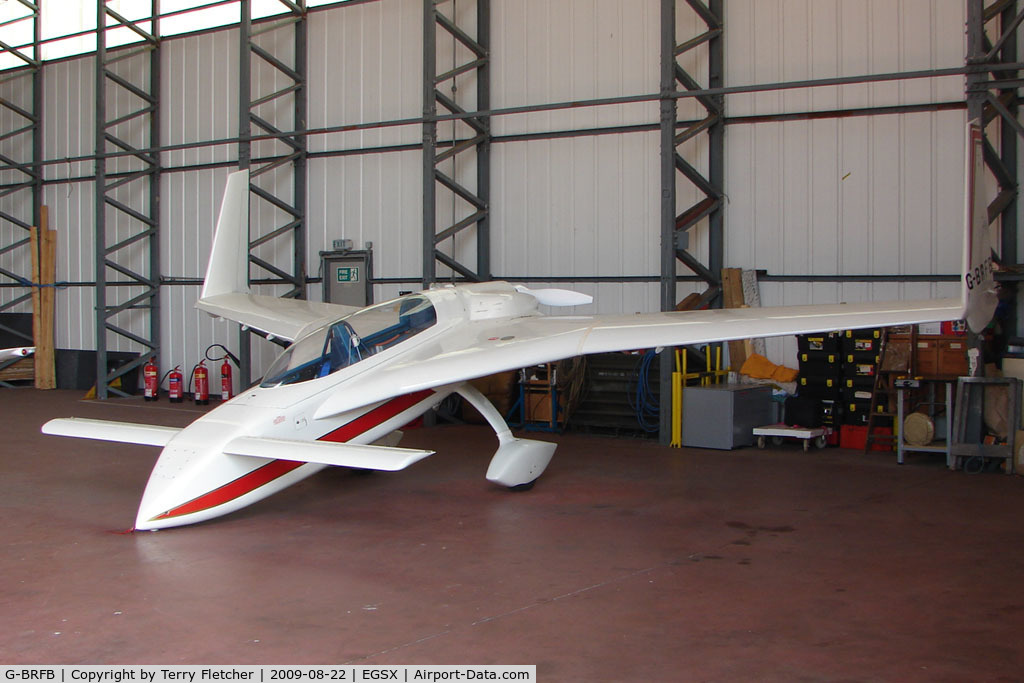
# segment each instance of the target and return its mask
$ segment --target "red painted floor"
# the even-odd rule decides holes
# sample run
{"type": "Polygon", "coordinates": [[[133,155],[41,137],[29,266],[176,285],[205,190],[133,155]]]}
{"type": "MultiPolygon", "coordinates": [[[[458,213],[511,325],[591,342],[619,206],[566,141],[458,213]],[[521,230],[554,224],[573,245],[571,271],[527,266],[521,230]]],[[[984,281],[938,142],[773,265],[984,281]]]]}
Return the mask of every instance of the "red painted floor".
{"type": "Polygon", "coordinates": [[[1019,680],[1024,670],[1024,590],[1024,478],[953,473],[925,455],[897,467],[895,458],[830,449],[806,454],[797,448],[727,452],[667,449],[648,442],[572,435],[552,437],[561,444],[547,473],[532,492],[512,493],[488,485],[483,476],[497,442],[486,427],[460,426],[409,431],[403,445],[435,447],[439,453],[403,472],[383,475],[329,470],[238,514],[196,527],[126,535],[157,449],[41,436],[37,427],[50,416],[81,416],[184,426],[194,410],[133,400],[87,403],[77,393],[1,390],[0,409],[7,420],[0,452],[0,663],[210,663],[537,664],[539,681],[618,680],[1019,680]]]}

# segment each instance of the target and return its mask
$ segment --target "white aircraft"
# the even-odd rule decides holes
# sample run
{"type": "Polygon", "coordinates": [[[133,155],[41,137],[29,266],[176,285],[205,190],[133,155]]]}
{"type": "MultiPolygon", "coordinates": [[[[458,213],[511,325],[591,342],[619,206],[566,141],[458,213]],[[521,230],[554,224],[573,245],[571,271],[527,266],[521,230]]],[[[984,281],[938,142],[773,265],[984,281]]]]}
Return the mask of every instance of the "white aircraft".
{"type": "Polygon", "coordinates": [[[467,380],[498,372],[585,354],[769,336],[959,319],[966,315],[975,330],[989,321],[995,302],[985,206],[972,190],[982,170],[980,130],[969,128],[963,294],[959,298],[896,302],[616,315],[544,316],[537,305],[575,305],[589,302],[591,297],[562,290],[533,290],[503,282],[441,286],[362,309],[256,295],[249,291],[247,262],[249,179],[245,170],[229,175],[203,290],[196,307],[291,343],[271,366],[262,381],[183,428],[70,418],[54,419],[43,426],[43,433],[163,447],[139,506],[135,530],[157,529],[206,521],[250,505],[331,465],[397,471],[433,453],[396,447],[396,430],[456,392],[481,412],[496,433],[499,444],[485,475],[492,483],[511,488],[528,487],[543,473],[553,454],[556,444],[514,437],[499,412],[467,380]]]}
{"type": "Polygon", "coordinates": [[[27,357],[35,352],[35,347],[14,347],[12,348],[0,349],[0,362],[27,357]]]}

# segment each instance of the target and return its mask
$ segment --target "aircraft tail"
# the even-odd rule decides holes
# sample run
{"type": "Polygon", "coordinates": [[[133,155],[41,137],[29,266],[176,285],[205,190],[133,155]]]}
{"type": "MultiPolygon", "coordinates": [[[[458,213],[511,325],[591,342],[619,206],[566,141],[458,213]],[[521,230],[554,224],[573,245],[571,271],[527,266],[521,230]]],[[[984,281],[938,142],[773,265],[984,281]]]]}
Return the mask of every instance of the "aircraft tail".
{"type": "Polygon", "coordinates": [[[992,318],[998,301],[996,293],[997,289],[994,274],[987,205],[983,188],[984,169],[982,128],[979,122],[975,120],[967,124],[967,147],[965,155],[965,198],[962,299],[965,318],[971,330],[976,333],[984,329],[992,318]]]}
{"type": "Polygon", "coordinates": [[[202,299],[223,294],[249,292],[248,275],[249,174],[248,169],[231,173],[228,177],[215,233],[209,262],[201,295],[202,299]]]}

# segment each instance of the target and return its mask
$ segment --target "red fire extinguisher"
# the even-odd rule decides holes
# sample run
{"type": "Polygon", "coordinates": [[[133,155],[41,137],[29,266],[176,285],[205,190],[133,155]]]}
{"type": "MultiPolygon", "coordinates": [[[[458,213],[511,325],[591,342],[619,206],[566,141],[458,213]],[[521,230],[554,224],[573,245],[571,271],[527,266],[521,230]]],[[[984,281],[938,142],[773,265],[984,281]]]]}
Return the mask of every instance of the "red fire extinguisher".
{"type": "Polygon", "coordinates": [[[183,376],[179,366],[175,366],[168,374],[168,394],[170,402],[174,403],[178,403],[182,402],[183,396],[183,376]]]}
{"type": "Polygon", "coordinates": [[[220,368],[221,378],[221,397],[223,401],[229,401],[233,396],[233,389],[232,370],[227,356],[225,355],[224,361],[220,368]]]}
{"type": "Polygon", "coordinates": [[[234,397],[232,369],[229,361],[231,361],[237,366],[239,365],[239,360],[228,348],[221,344],[215,343],[206,348],[205,355],[205,359],[212,363],[220,361],[223,361],[220,367],[221,383],[221,400],[226,401],[230,400],[234,397]],[[220,348],[224,353],[224,355],[216,357],[211,356],[210,353],[215,348],[220,348]]]}
{"type": "Polygon", "coordinates": [[[200,360],[195,367],[193,373],[194,387],[194,400],[196,405],[207,405],[209,402],[209,379],[208,370],[205,365],[205,360],[200,360]]]}
{"type": "Polygon", "coordinates": [[[151,358],[144,366],[144,399],[147,401],[154,401],[158,400],[159,384],[158,368],[155,362],[155,358],[151,358]]]}

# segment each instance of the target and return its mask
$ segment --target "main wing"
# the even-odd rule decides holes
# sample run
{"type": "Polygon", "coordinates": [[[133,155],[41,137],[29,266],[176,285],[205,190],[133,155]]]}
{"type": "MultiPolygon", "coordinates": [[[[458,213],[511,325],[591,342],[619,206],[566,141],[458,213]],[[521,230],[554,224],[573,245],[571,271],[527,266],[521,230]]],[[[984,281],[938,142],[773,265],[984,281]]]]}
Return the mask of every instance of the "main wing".
{"type": "Polygon", "coordinates": [[[249,171],[245,170],[232,173],[228,177],[203,288],[196,307],[213,315],[231,320],[281,339],[293,342],[305,328],[312,328],[340,318],[359,309],[355,307],[252,294],[248,282],[249,171]]]}
{"type": "Polygon", "coordinates": [[[962,318],[962,299],[936,299],[919,301],[726,309],[622,315],[584,316],[531,316],[510,320],[477,321],[457,324],[390,362],[345,382],[345,388],[326,400],[315,416],[322,418],[393,396],[583,354],[695,344],[755,337],[790,335],[834,329],[852,329],[962,318]]]}

